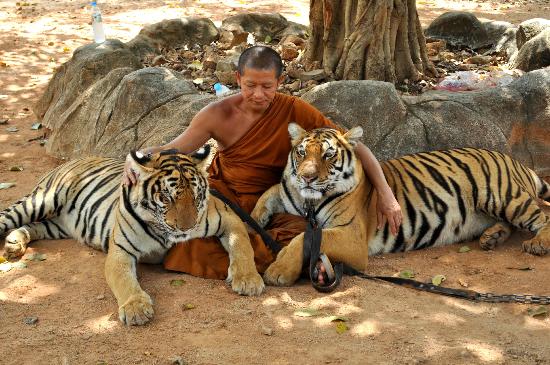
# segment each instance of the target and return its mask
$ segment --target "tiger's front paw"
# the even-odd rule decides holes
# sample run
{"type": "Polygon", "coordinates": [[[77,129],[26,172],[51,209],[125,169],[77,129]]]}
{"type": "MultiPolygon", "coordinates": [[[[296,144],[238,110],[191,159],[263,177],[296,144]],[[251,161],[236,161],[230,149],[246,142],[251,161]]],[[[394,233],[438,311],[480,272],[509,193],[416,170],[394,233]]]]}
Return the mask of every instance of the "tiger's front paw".
{"type": "Polygon", "coordinates": [[[287,245],[278,255],[276,261],[272,263],[264,273],[264,280],[268,285],[283,286],[290,286],[299,278],[302,266],[301,260],[301,256],[294,255],[289,252],[289,248],[287,245]]]}
{"type": "Polygon", "coordinates": [[[132,295],[119,309],[119,319],[126,325],[142,325],[150,321],[154,313],[152,300],[148,294],[144,292],[132,295]]]}
{"type": "Polygon", "coordinates": [[[265,284],[261,276],[256,272],[255,271],[245,274],[237,273],[232,276],[231,284],[233,291],[239,294],[244,295],[250,296],[255,295],[260,295],[265,288],[265,284]]]}
{"type": "Polygon", "coordinates": [[[27,248],[28,243],[30,242],[30,238],[25,232],[18,229],[11,232],[5,239],[4,251],[3,255],[6,259],[10,259],[18,257],[23,256],[27,248]]]}
{"type": "Polygon", "coordinates": [[[545,255],[549,253],[550,253],[550,247],[549,245],[544,243],[541,239],[536,236],[533,239],[525,241],[522,244],[523,251],[527,252],[534,255],[541,256],[545,255]]]}

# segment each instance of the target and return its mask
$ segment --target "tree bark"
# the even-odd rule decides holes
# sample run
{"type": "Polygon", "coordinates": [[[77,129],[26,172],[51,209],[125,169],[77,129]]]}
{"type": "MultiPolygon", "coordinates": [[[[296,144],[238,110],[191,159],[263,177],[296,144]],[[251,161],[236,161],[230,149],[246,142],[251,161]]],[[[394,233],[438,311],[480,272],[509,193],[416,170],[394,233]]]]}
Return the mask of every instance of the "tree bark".
{"type": "Polygon", "coordinates": [[[336,79],[371,79],[396,83],[407,79],[413,81],[419,80],[423,75],[436,76],[437,72],[427,56],[426,44],[416,9],[416,0],[310,0],[310,22],[311,32],[305,57],[306,69],[323,68],[326,74],[336,79]]]}

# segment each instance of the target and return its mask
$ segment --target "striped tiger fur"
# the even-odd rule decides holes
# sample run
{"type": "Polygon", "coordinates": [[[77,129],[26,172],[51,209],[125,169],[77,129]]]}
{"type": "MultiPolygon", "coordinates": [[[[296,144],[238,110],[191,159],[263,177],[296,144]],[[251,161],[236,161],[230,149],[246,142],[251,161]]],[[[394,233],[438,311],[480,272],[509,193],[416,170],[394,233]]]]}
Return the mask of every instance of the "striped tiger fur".
{"type": "MultiPolygon", "coordinates": [[[[535,234],[534,238],[523,242],[523,250],[536,255],[545,255],[550,249],[550,220],[538,206],[537,197],[550,200],[550,186],[529,169],[502,153],[480,149],[468,148],[414,154],[380,163],[386,178],[402,208],[403,222],[396,236],[392,235],[387,223],[382,230],[377,230],[377,197],[370,182],[365,178],[361,162],[357,159],[353,150],[362,133],[362,128],[356,127],[344,134],[332,129],[319,129],[307,132],[292,122],[289,127],[293,147],[290,153],[281,183],[268,190],[259,200],[251,216],[263,226],[267,224],[272,214],[282,212],[303,215],[306,203],[314,205],[318,223],[323,229],[322,251],[334,260],[343,262],[358,270],[365,270],[369,256],[389,252],[400,252],[459,242],[481,236],[480,242],[482,249],[491,249],[508,238],[512,227],[528,230],[535,234]]],[[[302,261],[303,233],[280,252],[276,260],[263,275],[267,284],[291,285],[300,275],[302,261]]]]}
{"type": "Polygon", "coordinates": [[[144,156],[139,153],[132,153],[128,156],[132,168],[140,175],[137,184],[126,186],[120,183],[125,162],[107,158],[85,158],[72,161],[60,166],[41,179],[31,194],[20,200],[0,213],[0,236],[12,230],[7,236],[4,248],[4,257],[11,258],[23,255],[30,241],[41,239],[56,239],[72,237],[87,245],[107,253],[105,269],[106,279],[118,302],[120,320],[129,325],[146,323],[153,316],[152,299],[140,287],[136,277],[136,262],[160,263],[166,253],[175,243],[198,237],[215,236],[219,237],[230,258],[228,277],[233,289],[240,294],[255,295],[262,293],[264,284],[255,267],[253,252],[244,223],[222,202],[209,194],[206,167],[209,148],[190,156],[170,151],[144,156]]]}

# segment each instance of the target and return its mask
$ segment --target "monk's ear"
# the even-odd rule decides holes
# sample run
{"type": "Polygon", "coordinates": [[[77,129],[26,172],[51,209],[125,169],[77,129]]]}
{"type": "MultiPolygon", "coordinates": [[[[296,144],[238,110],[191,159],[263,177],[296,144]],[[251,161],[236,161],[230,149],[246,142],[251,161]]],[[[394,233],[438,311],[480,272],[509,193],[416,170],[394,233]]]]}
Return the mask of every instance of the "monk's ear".
{"type": "Polygon", "coordinates": [[[361,141],[360,140],[363,134],[363,130],[361,126],[356,126],[344,134],[343,137],[353,146],[357,145],[357,143],[361,141]]]}
{"type": "Polygon", "coordinates": [[[289,134],[291,138],[291,142],[292,146],[294,146],[300,142],[304,137],[306,133],[307,132],[296,123],[293,122],[289,123],[288,128],[289,134]]]}

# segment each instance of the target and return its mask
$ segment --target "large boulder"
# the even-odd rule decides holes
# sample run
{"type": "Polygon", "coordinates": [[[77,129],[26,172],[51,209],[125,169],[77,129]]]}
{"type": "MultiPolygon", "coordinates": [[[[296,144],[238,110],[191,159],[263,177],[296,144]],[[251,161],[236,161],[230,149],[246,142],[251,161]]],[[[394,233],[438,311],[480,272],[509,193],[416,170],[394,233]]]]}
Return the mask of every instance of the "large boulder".
{"type": "Polygon", "coordinates": [[[55,126],[52,131],[46,146],[49,153],[67,158],[73,158],[85,155],[99,155],[111,157],[122,157],[131,150],[143,147],[162,144],[171,140],[181,133],[200,109],[217,97],[210,95],[199,95],[191,81],[184,80],[180,74],[166,68],[146,68],[130,73],[125,73],[119,69],[114,70],[79,96],[67,111],[59,116],[55,126]]]}
{"type": "Polygon", "coordinates": [[[390,84],[373,81],[347,81],[333,82],[317,86],[302,96],[335,122],[348,128],[359,124],[365,131],[363,141],[381,159],[388,159],[414,152],[470,146],[496,150],[510,154],[542,175],[550,175],[550,70],[538,70],[525,75],[506,87],[492,88],[479,91],[462,93],[439,91],[428,92],[418,96],[399,96],[390,84]]]}
{"type": "MultiPolygon", "coordinates": [[[[123,73],[129,73],[142,67],[139,60],[126,45],[118,40],[108,40],[101,44],[92,43],[78,48],[74,51],[72,58],[57,69],[49,83],[45,92],[34,107],[34,113],[48,128],[57,129],[57,123],[61,115],[66,112],[80,95],[112,71],[121,68],[123,73]]],[[[101,90],[105,92],[110,90],[101,90]]]]}
{"type": "Polygon", "coordinates": [[[511,62],[511,67],[523,70],[524,71],[530,71],[542,68],[550,65],[550,27],[545,29],[525,43],[520,49],[511,62]]]}
{"type": "Polygon", "coordinates": [[[152,24],[145,27],[141,30],[137,37],[128,42],[128,46],[137,56],[141,58],[149,53],[158,53],[158,49],[170,47],[180,47],[186,45],[191,47],[196,44],[202,45],[206,45],[216,41],[219,37],[219,31],[213,22],[207,18],[202,18],[190,17],[188,18],[164,20],[158,23],[152,24]]]}
{"type": "Polygon", "coordinates": [[[222,21],[221,31],[230,32],[236,35],[246,33],[253,34],[257,40],[264,41],[267,36],[273,39],[281,39],[285,36],[290,34],[294,35],[303,36],[307,33],[307,27],[298,23],[290,22],[280,14],[276,13],[247,13],[233,16],[227,18],[222,21]]]}
{"type": "Polygon", "coordinates": [[[533,18],[523,22],[518,26],[518,30],[516,36],[516,40],[518,49],[521,49],[522,46],[531,39],[535,37],[545,29],[550,27],[550,20],[541,18],[533,18]]]}
{"type": "Polygon", "coordinates": [[[455,11],[445,13],[436,18],[428,27],[425,32],[428,37],[445,40],[449,44],[457,47],[464,46],[473,49],[477,49],[491,44],[487,30],[479,20],[472,13],[455,11]]]}

